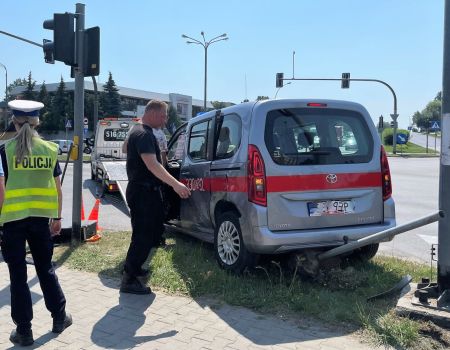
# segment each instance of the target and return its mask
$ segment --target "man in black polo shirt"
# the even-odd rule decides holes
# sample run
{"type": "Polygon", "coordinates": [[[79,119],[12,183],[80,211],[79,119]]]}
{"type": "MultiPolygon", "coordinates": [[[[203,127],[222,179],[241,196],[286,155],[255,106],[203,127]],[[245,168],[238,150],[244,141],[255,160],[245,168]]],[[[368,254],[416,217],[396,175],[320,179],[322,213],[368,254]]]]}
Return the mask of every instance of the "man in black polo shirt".
{"type": "Polygon", "coordinates": [[[129,182],[126,193],[127,202],[130,209],[132,232],[131,243],[126,257],[123,276],[120,291],[125,293],[144,294],[151,294],[151,289],[142,283],[139,277],[146,275],[147,271],[142,269],[142,265],[146,260],[152,247],[156,246],[164,230],[164,212],[160,188],[163,182],[171,186],[182,199],[190,197],[190,192],[188,188],[169,174],[161,164],[161,156],[157,141],[151,128],[159,128],[165,125],[167,118],[167,103],[153,99],[147,104],[141,125],[136,125],[129,133],[127,148],[127,173],[129,182]]]}

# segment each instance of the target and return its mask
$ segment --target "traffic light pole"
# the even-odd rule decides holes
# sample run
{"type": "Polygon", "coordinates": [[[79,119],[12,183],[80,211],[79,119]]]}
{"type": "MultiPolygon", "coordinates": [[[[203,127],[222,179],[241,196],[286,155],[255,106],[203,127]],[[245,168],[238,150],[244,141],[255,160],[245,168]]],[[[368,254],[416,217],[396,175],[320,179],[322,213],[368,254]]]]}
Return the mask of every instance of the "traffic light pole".
{"type": "Polygon", "coordinates": [[[76,32],[75,36],[76,44],[76,59],[77,65],[75,69],[74,111],[74,144],[77,149],[77,157],[74,163],[73,190],[72,225],[72,242],[78,240],[84,240],[81,236],[81,215],[82,187],[83,147],[83,130],[84,108],[84,75],[83,71],[84,49],[85,10],[85,4],[76,3],[76,32]]]}
{"type": "MultiPolygon", "coordinates": [[[[348,78],[345,80],[352,81],[356,81],[375,82],[380,83],[386,86],[391,92],[393,96],[394,102],[393,110],[393,114],[390,115],[394,122],[393,135],[393,153],[396,154],[396,145],[397,123],[398,114],[397,111],[397,98],[395,92],[391,86],[387,83],[381,80],[375,79],[362,79],[348,78]]],[[[282,82],[287,81],[342,81],[342,78],[286,78],[278,77],[278,74],[283,74],[278,72],[277,76],[277,80],[282,82]]]]}
{"type": "Polygon", "coordinates": [[[445,291],[450,292],[450,256],[449,252],[450,248],[450,42],[450,0],[445,0],[444,34],[443,76],[442,101],[441,146],[440,166],[439,187],[439,209],[445,213],[445,216],[439,220],[438,229],[438,289],[441,296],[445,291]]]}

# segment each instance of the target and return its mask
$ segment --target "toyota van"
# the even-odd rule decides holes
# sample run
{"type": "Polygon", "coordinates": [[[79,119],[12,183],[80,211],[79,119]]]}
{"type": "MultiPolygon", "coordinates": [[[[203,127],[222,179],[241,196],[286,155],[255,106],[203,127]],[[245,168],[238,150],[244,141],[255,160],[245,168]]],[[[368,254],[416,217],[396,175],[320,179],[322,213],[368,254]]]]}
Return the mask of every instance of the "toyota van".
{"type": "MultiPolygon", "coordinates": [[[[254,264],[258,255],[297,252],[308,249],[326,250],[395,226],[395,210],[388,160],[370,115],[362,105],[352,102],[329,100],[269,100],[245,103],[205,113],[190,120],[176,131],[168,144],[168,171],[191,189],[191,198],[182,200],[167,186],[164,190],[168,226],[213,243],[216,259],[222,268],[236,272],[254,264]]],[[[377,252],[378,244],[372,244],[354,252],[364,258],[372,258],[377,252]]]]}

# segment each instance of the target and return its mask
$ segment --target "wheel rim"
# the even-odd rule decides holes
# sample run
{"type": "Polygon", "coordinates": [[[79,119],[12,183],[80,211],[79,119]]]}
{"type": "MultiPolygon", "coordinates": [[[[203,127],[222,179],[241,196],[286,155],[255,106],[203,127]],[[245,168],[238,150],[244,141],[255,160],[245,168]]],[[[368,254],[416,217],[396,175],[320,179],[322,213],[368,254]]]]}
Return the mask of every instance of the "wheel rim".
{"type": "Polygon", "coordinates": [[[236,227],[232,222],[228,221],[224,221],[220,226],[218,231],[217,246],[219,256],[222,262],[227,265],[232,265],[238,260],[240,252],[240,240],[239,233],[236,227]]]}

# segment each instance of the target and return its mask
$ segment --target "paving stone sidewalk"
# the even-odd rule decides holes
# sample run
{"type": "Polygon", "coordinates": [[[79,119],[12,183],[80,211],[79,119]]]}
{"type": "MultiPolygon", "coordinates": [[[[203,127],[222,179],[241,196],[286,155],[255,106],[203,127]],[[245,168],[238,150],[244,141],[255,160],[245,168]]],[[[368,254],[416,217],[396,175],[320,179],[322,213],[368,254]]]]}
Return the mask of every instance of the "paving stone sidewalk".
{"type": "MultiPolygon", "coordinates": [[[[100,277],[95,274],[75,271],[62,267],[56,270],[67,299],[67,308],[73,315],[74,324],[57,337],[51,331],[51,318],[45,307],[40,287],[33,266],[28,264],[28,272],[34,306],[33,328],[35,343],[31,348],[49,349],[214,349],[240,350],[245,349],[319,349],[323,350],[340,349],[371,349],[369,345],[360,343],[356,336],[329,329],[321,324],[282,319],[268,315],[259,314],[244,308],[225,305],[213,300],[197,299],[168,295],[161,292],[152,295],[140,296],[118,293],[119,280],[100,277]]],[[[12,349],[19,348],[9,342],[9,335],[14,326],[10,316],[9,276],[6,264],[2,261],[0,256],[0,349],[12,349]]]]}

